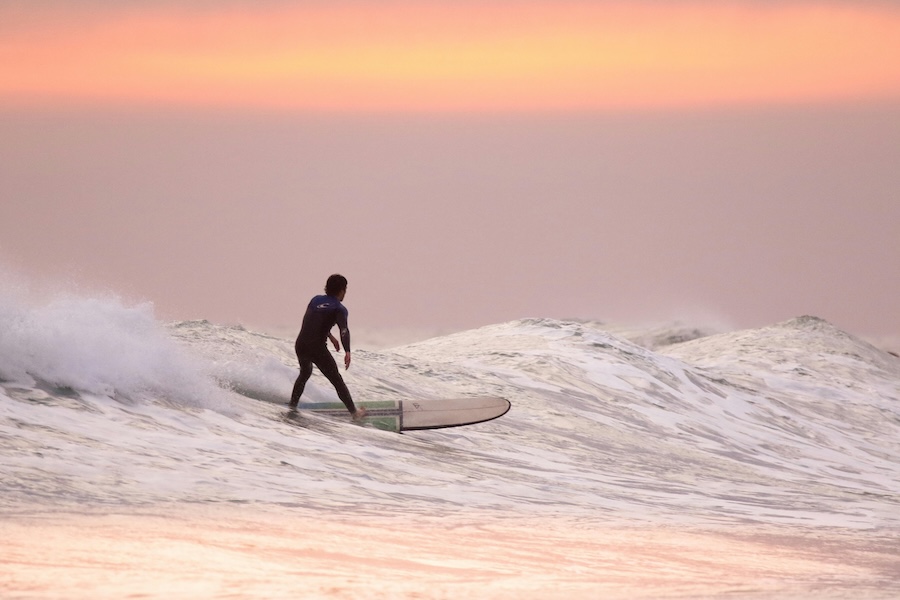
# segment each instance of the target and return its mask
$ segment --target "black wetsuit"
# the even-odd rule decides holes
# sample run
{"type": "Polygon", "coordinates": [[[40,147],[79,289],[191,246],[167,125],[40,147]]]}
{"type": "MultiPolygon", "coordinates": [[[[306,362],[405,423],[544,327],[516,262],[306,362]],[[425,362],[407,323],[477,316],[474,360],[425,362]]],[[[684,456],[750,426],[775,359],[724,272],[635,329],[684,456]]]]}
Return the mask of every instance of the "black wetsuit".
{"type": "Polygon", "coordinates": [[[340,399],[352,414],[356,411],[353,401],[340,373],[338,367],[327,346],[329,332],[336,324],[339,328],[341,339],[345,352],[350,352],[350,335],[347,323],[348,311],[336,297],[327,295],[313,297],[308,306],[295,345],[295,349],[300,365],[300,373],[294,385],[290,405],[296,406],[312,373],[312,364],[316,366],[335,388],[340,399]]]}

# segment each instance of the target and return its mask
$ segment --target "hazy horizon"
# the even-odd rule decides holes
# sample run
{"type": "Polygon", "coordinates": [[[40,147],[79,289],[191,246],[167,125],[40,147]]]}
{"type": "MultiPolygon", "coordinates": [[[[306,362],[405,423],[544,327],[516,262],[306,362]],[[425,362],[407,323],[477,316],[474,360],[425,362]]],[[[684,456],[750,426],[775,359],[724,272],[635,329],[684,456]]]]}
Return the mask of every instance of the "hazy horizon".
{"type": "Polygon", "coordinates": [[[735,327],[757,327],[811,313],[859,335],[900,335],[900,239],[900,9],[884,2],[711,3],[529,2],[527,10],[509,12],[507,4],[390,3],[384,11],[362,0],[349,3],[237,3],[184,7],[133,2],[126,9],[98,2],[81,5],[0,3],[0,144],[0,264],[31,277],[116,292],[131,301],[152,300],[160,317],[280,327],[298,325],[306,303],[333,271],[348,276],[351,326],[376,329],[456,330],[525,317],[581,318],[626,323],[680,320],[726,322],[735,327]]]}

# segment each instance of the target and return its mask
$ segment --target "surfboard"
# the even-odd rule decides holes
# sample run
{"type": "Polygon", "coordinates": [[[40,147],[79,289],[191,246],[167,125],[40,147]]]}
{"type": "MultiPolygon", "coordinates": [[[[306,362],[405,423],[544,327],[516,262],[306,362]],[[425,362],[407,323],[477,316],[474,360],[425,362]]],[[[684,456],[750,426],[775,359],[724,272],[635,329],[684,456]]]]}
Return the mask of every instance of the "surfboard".
{"type": "MultiPolygon", "coordinates": [[[[455,427],[477,424],[495,419],[507,413],[512,405],[504,398],[486,396],[482,397],[428,400],[356,401],[355,405],[367,408],[367,416],[360,422],[384,430],[397,432],[455,427]]],[[[309,411],[315,414],[346,419],[350,414],[341,402],[301,403],[296,407],[301,411],[309,411]]]]}

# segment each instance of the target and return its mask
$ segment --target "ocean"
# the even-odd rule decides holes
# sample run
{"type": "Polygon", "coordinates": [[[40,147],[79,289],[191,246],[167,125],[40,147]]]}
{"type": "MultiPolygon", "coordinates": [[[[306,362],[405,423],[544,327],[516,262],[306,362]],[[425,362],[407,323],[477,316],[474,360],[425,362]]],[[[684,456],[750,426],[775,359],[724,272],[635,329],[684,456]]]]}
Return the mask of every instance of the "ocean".
{"type": "MultiPolygon", "coordinates": [[[[129,304],[114,296],[63,295],[39,304],[5,293],[0,298],[0,598],[565,598],[892,599],[900,597],[900,357],[815,317],[803,316],[758,329],[725,331],[676,323],[633,328],[578,320],[522,319],[389,348],[356,348],[345,378],[356,400],[427,399],[491,395],[510,399],[512,410],[497,420],[467,427],[398,434],[287,409],[285,404],[297,373],[292,338],[208,321],[162,322],[149,304],[129,304]]],[[[337,400],[327,381],[315,372],[303,401],[337,400]]]]}

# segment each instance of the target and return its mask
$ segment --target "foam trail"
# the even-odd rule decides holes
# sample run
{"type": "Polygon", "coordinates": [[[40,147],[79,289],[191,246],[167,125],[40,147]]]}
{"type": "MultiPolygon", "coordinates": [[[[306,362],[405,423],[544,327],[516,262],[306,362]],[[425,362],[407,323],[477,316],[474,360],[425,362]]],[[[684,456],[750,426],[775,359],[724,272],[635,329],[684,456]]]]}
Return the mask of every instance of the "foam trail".
{"type": "Polygon", "coordinates": [[[153,305],[147,302],[130,306],[114,295],[87,297],[63,293],[44,303],[28,303],[21,290],[8,290],[0,299],[0,329],[4,332],[0,340],[0,379],[24,385],[42,385],[129,400],[156,398],[197,406],[207,405],[203,401],[216,398],[218,389],[208,375],[205,363],[187,352],[170,337],[164,326],[155,319],[153,305]]]}

